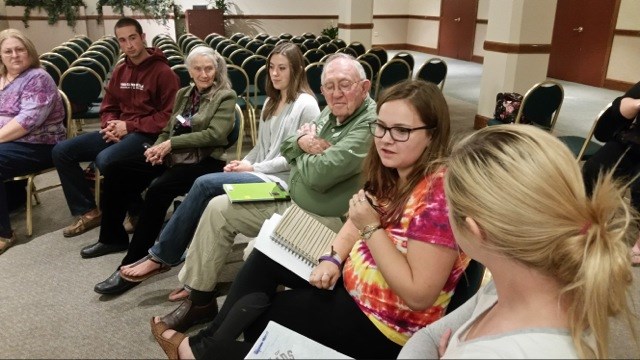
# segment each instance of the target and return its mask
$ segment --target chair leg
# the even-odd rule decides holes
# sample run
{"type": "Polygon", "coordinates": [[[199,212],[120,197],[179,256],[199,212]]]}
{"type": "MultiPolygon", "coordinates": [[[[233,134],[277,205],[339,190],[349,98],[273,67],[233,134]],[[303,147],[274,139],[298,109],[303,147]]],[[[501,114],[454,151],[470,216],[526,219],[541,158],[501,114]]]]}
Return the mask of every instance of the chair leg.
{"type": "Polygon", "coordinates": [[[34,176],[29,176],[27,182],[27,192],[26,197],[27,195],[26,204],[26,226],[27,236],[32,236],[33,232],[32,213],[32,198],[34,186],[34,176]]]}
{"type": "Polygon", "coordinates": [[[102,177],[98,168],[96,166],[95,171],[95,177],[94,194],[96,205],[96,206],[99,210],[100,207],[100,201],[101,185],[101,181],[102,177]]]}
{"type": "Polygon", "coordinates": [[[32,184],[32,192],[33,198],[35,201],[35,205],[39,205],[40,204],[39,195],[38,197],[38,192],[35,185],[35,181],[33,181],[32,184]]]}

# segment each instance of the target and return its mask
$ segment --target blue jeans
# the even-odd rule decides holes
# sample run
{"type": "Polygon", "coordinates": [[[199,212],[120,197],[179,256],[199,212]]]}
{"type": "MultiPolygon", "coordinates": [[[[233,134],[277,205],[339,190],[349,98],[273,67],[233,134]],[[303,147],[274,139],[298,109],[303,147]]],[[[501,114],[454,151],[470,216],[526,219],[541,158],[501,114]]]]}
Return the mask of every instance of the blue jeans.
{"type": "Polygon", "coordinates": [[[94,161],[97,168],[103,173],[109,165],[115,161],[122,160],[140,155],[144,152],[143,143],[153,144],[158,136],[141,133],[130,133],[126,135],[117,143],[107,143],[99,132],[91,132],[70,139],[57,144],[53,149],[53,162],[57,168],[67,203],[73,216],[80,216],[97,207],[92,193],[88,183],[85,179],[83,170],[80,166],[79,162],[94,161]]]}
{"type": "Polygon", "coordinates": [[[11,237],[11,227],[7,202],[7,196],[5,188],[4,180],[46,169],[52,167],[51,152],[53,145],[47,144],[34,144],[19,142],[9,142],[5,143],[0,143],[0,237],[11,237]]]}
{"type": "Polygon", "coordinates": [[[221,172],[201,176],[195,181],[184,200],[177,209],[159,236],[158,241],[149,250],[149,254],[164,263],[173,266],[182,262],[182,256],[190,242],[203,212],[211,199],[224,193],[222,184],[234,184],[264,182],[261,178],[249,173],[221,172]]]}

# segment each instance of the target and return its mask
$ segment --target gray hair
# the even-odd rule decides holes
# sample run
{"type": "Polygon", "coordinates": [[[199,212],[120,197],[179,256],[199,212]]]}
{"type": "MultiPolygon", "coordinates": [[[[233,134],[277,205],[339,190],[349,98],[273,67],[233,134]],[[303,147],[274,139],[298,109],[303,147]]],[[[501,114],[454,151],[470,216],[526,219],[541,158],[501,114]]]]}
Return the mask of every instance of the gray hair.
{"type": "Polygon", "coordinates": [[[324,82],[325,71],[330,63],[338,59],[345,59],[350,61],[352,65],[355,69],[358,74],[360,80],[366,80],[366,74],[362,64],[349,54],[343,53],[334,53],[327,58],[324,65],[323,70],[321,77],[321,80],[324,82]]]}
{"type": "Polygon", "coordinates": [[[210,47],[203,45],[202,46],[198,45],[191,50],[185,60],[185,65],[191,70],[191,65],[194,58],[200,56],[204,56],[213,62],[216,71],[215,74],[213,87],[211,93],[212,94],[221,89],[231,89],[231,85],[228,77],[226,61],[224,59],[220,54],[210,47]]]}

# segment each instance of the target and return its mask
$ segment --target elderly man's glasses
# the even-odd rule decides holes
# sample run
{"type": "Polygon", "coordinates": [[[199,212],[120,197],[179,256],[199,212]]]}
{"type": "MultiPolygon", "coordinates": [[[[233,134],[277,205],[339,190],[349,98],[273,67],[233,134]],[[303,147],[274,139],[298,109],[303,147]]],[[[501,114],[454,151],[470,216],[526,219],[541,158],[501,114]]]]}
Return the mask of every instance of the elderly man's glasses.
{"type": "Polygon", "coordinates": [[[332,83],[326,83],[322,85],[321,84],[321,89],[323,93],[323,94],[330,95],[334,93],[338,89],[344,93],[349,91],[352,89],[353,85],[358,83],[362,80],[354,81],[346,80],[342,80],[337,83],[338,84],[332,83]]]}
{"type": "Polygon", "coordinates": [[[378,138],[383,138],[388,131],[391,137],[395,141],[402,142],[406,142],[409,138],[411,133],[416,130],[432,130],[436,128],[435,126],[424,126],[412,128],[403,127],[397,126],[391,127],[387,127],[377,122],[372,122],[369,126],[372,135],[378,138]]]}

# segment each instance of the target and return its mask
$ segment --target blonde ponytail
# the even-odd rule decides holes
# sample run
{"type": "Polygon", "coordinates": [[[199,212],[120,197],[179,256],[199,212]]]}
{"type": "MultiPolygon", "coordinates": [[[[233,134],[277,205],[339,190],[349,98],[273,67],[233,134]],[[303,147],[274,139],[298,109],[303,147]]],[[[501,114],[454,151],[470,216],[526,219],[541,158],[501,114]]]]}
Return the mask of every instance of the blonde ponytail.
{"type": "Polygon", "coordinates": [[[558,139],[546,132],[529,125],[489,126],[470,135],[455,146],[448,161],[448,168],[445,178],[445,187],[453,224],[457,228],[464,228],[464,217],[472,217],[485,235],[487,247],[556,279],[562,288],[562,302],[568,304],[567,311],[570,331],[579,355],[584,358],[608,357],[609,317],[619,315],[632,319],[628,303],[628,291],[632,280],[631,265],[625,240],[636,217],[623,198],[623,186],[614,181],[611,174],[604,174],[597,183],[591,199],[587,197],[580,170],[571,152],[558,139]]]}

